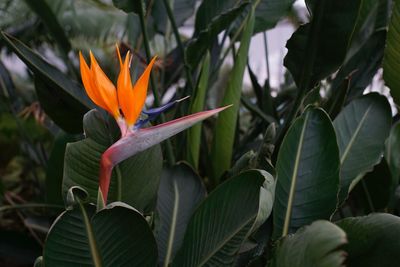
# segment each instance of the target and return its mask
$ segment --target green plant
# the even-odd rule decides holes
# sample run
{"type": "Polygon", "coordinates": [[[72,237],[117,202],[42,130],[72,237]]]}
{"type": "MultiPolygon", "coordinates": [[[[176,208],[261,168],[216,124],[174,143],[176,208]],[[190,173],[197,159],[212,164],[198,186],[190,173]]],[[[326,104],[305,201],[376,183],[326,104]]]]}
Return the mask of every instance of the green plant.
{"type": "MultiPolygon", "coordinates": [[[[70,2],[41,0],[24,6],[9,2],[3,9],[25,10],[36,21],[40,34],[35,40],[28,34],[32,26],[15,31],[11,18],[4,22],[0,46],[13,52],[25,63],[32,75],[25,79],[34,84],[35,92],[33,98],[39,102],[53,128],[47,127],[54,137],[45,139],[53,144],[49,159],[36,164],[46,172],[44,181],[38,179],[37,193],[25,204],[10,203],[0,208],[4,212],[14,209],[23,217],[39,212],[38,207],[65,209],[62,213],[47,210],[40,213],[52,224],[37,241],[44,240],[42,255],[36,261],[35,266],[325,266],[399,266],[400,208],[398,195],[400,168],[400,127],[398,113],[400,89],[396,72],[400,56],[398,31],[400,1],[386,0],[306,0],[310,20],[301,26],[291,10],[294,0],[217,1],[203,0],[195,11],[195,0],[132,1],[113,0],[113,5],[97,1],[70,2]],[[287,43],[284,64],[288,71],[284,83],[273,89],[268,81],[260,84],[248,61],[250,42],[255,34],[273,28],[280,19],[289,16],[297,29],[287,43]],[[374,77],[382,78],[389,88],[389,93],[368,92],[374,77]],[[193,15],[194,35],[184,40],[178,29],[193,15]],[[103,72],[91,54],[91,67],[87,66],[82,56],[78,59],[78,50],[86,51],[89,46],[99,59],[103,72]],[[97,21],[100,13],[111,23],[108,28],[82,23],[84,15],[97,21]],[[49,63],[38,51],[50,51],[64,64],[62,70],[49,63]],[[221,83],[225,60],[231,52],[234,64],[227,74],[227,82],[221,83]],[[246,68],[249,73],[252,91],[246,94],[242,89],[246,68]],[[152,100],[144,105],[148,83],[152,100]],[[116,38],[121,51],[112,52],[116,38]],[[132,86],[130,77],[139,77],[137,85],[132,86]],[[104,73],[118,84],[113,86],[104,73]],[[159,59],[151,59],[156,52],[159,59]],[[82,9],[88,7],[88,16],[82,9]]],[[[18,92],[9,73],[0,69],[0,86],[6,92],[1,99],[9,104],[9,110],[1,110],[3,118],[19,118],[14,106],[18,92]]],[[[6,181],[0,187],[2,196],[9,200],[14,186],[6,181]]],[[[2,119],[1,128],[24,132],[18,125],[2,119]]]]}

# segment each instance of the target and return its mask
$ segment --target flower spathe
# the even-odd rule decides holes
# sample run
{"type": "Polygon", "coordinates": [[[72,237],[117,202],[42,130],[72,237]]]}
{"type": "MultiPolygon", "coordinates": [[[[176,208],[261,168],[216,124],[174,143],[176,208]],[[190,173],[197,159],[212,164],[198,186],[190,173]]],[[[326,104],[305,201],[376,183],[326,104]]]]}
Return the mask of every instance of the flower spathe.
{"type": "Polygon", "coordinates": [[[120,127],[122,136],[133,130],[133,126],[139,117],[144,106],[147,94],[148,85],[151,69],[157,57],[154,57],[134,85],[132,84],[130,74],[130,63],[131,59],[130,52],[128,52],[123,62],[117,45],[117,53],[120,65],[120,73],[119,73],[116,87],[102,70],[92,52],[90,50],[90,68],[87,64],[81,52],[79,53],[80,63],[80,69],[83,85],[90,99],[98,106],[110,113],[115,119],[120,127]]]}
{"type": "Polygon", "coordinates": [[[117,51],[120,67],[120,71],[117,81],[117,87],[113,84],[102,70],[96,60],[92,52],[90,52],[90,68],[87,64],[81,53],[79,54],[80,60],[80,68],[83,84],[89,97],[94,103],[108,112],[114,117],[121,131],[121,138],[103,152],[100,161],[99,186],[99,203],[106,204],[108,195],[112,171],[115,166],[126,159],[155,145],[192,126],[197,123],[210,117],[220,112],[229,107],[229,106],[196,113],[154,126],[142,129],[141,127],[145,125],[148,121],[154,119],[157,115],[183,100],[187,99],[187,97],[173,101],[163,106],[142,112],[148,117],[143,119],[139,119],[141,113],[144,105],[147,94],[148,83],[151,70],[156,58],[154,57],[134,85],[132,85],[129,68],[131,59],[129,51],[123,61],[117,46],[117,51]]]}

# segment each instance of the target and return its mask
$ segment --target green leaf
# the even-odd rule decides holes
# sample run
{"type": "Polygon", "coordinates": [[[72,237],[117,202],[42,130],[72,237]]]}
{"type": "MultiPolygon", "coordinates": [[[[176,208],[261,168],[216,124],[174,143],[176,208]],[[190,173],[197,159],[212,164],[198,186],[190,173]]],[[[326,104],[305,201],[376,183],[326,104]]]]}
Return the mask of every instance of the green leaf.
{"type": "Polygon", "coordinates": [[[306,3],[311,11],[312,19],[310,23],[300,26],[287,43],[288,53],[284,61],[284,65],[288,68],[294,79],[298,87],[303,88],[310,89],[314,84],[336,71],[343,62],[356,21],[360,6],[361,0],[347,1],[349,0],[308,0],[306,3]],[[303,65],[306,61],[306,66],[303,65]]]}
{"type": "Polygon", "coordinates": [[[360,183],[358,183],[354,189],[354,194],[351,195],[359,198],[354,198],[356,203],[360,203],[364,209],[364,213],[367,214],[378,211],[383,211],[387,209],[389,202],[390,198],[394,196],[394,188],[391,188],[391,184],[392,180],[390,171],[385,159],[382,159],[380,163],[374,167],[373,171],[366,174],[363,178],[360,183]]]}
{"type": "MultiPolygon", "coordinates": [[[[60,71],[45,61],[35,52],[16,39],[1,31],[0,36],[7,44],[30,69],[46,86],[39,89],[40,92],[50,93],[53,98],[48,95],[41,95],[48,101],[51,99],[56,103],[62,100],[63,105],[67,105],[69,107],[70,117],[69,122],[74,126],[63,129],[70,133],[78,133],[82,132],[82,119],[84,115],[90,108],[94,107],[93,103],[90,101],[83,88],[60,71]]],[[[46,103],[53,108],[48,109],[50,117],[58,117],[52,113],[54,106],[50,103],[46,103]]],[[[61,124],[61,127],[66,125],[61,124]]]]}
{"type": "MultiPolygon", "coordinates": [[[[207,53],[204,59],[201,71],[200,76],[193,100],[191,103],[190,113],[195,113],[203,110],[207,92],[209,75],[210,61],[210,55],[211,54],[207,53]]],[[[187,137],[187,158],[189,163],[196,169],[198,168],[198,165],[200,153],[201,133],[202,123],[199,123],[188,130],[187,137]]]]}
{"type": "Polygon", "coordinates": [[[49,157],[47,166],[46,171],[46,197],[47,203],[56,204],[63,204],[62,191],[62,185],[64,165],[64,158],[67,142],[73,142],[78,140],[77,136],[68,134],[62,131],[56,135],[52,149],[49,157]]]}
{"type": "Polygon", "coordinates": [[[29,6],[31,10],[35,12],[39,18],[43,21],[44,25],[48,28],[49,32],[62,50],[66,56],[71,49],[71,45],[66,35],[64,30],[60,24],[56,16],[53,12],[50,7],[45,0],[37,0],[33,1],[29,0],[23,0],[29,6]]]}
{"type": "Polygon", "coordinates": [[[137,0],[133,1],[129,0],[112,0],[113,4],[115,7],[120,9],[127,13],[133,12],[137,14],[141,13],[140,12],[141,7],[142,9],[141,2],[143,0],[137,0]]]}
{"type": "Polygon", "coordinates": [[[337,91],[340,91],[340,87],[344,80],[350,77],[348,97],[350,99],[362,95],[365,89],[371,82],[375,74],[381,66],[386,40],[386,27],[389,16],[390,4],[391,0],[364,0],[361,5],[356,24],[344,61],[332,84],[332,95],[338,95],[337,91]]]}
{"type": "Polygon", "coordinates": [[[239,2],[234,0],[223,0],[219,1],[209,0],[205,0],[201,2],[201,3],[196,13],[195,22],[195,31],[194,36],[198,35],[202,31],[206,29],[212,22],[214,20],[219,16],[224,13],[228,13],[228,10],[234,9],[239,2]]]}
{"type": "Polygon", "coordinates": [[[248,236],[255,230],[269,217],[272,208],[274,189],[274,181],[273,177],[264,171],[256,170],[252,170],[243,173],[235,177],[231,178],[214,190],[197,209],[189,222],[181,249],[178,252],[173,262],[172,266],[232,266],[236,256],[241,246],[248,236]]]}
{"type": "Polygon", "coordinates": [[[356,267],[374,267],[378,266],[395,267],[399,265],[400,259],[399,251],[400,249],[400,242],[398,237],[400,236],[400,218],[389,214],[377,213],[362,217],[347,218],[338,222],[337,225],[345,231],[347,235],[349,243],[346,249],[348,253],[347,266],[356,267]]]}
{"type": "Polygon", "coordinates": [[[327,221],[320,220],[313,223],[298,230],[294,235],[290,235],[279,241],[272,262],[268,267],[302,267],[306,266],[323,267],[339,267],[344,266],[346,255],[342,248],[347,242],[346,236],[345,232],[335,225],[327,221]]]}
{"type": "Polygon", "coordinates": [[[97,213],[95,213],[95,206],[80,203],[73,208],[62,213],[56,220],[49,232],[46,241],[43,254],[43,266],[55,266],[59,267],[68,266],[105,266],[157,266],[157,246],[151,230],[145,219],[139,212],[125,204],[116,202],[109,205],[97,213]]]}
{"type": "Polygon", "coordinates": [[[51,86],[38,76],[35,75],[34,82],[36,93],[42,108],[51,119],[61,128],[65,131],[71,133],[77,134],[82,132],[82,113],[86,110],[76,110],[76,103],[72,101],[69,95],[65,91],[59,90],[55,87],[51,86]]]}
{"type": "Polygon", "coordinates": [[[346,199],[348,194],[354,187],[357,182],[368,172],[372,170],[373,166],[380,162],[384,148],[385,141],[389,134],[391,126],[391,109],[386,97],[382,96],[377,93],[371,93],[355,100],[345,107],[333,122],[337,137],[339,147],[341,168],[340,173],[340,186],[339,199],[340,203],[346,199]]]}
{"type": "Polygon", "coordinates": [[[206,190],[199,176],[187,165],[183,163],[179,163],[173,167],[164,170],[162,175],[158,192],[157,207],[160,219],[160,228],[157,235],[157,240],[159,251],[159,263],[164,265],[169,264],[179,248],[181,246],[188,222],[198,204],[206,197],[206,190]]]}
{"type": "Polygon", "coordinates": [[[255,19],[254,34],[265,31],[274,27],[281,18],[289,13],[293,4],[296,0],[261,0],[256,7],[255,14],[255,19]]]}
{"type": "Polygon", "coordinates": [[[231,164],[236,126],[237,121],[243,82],[243,77],[246,66],[251,38],[254,26],[254,11],[252,10],[249,15],[241,38],[240,47],[235,58],[235,63],[233,69],[229,75],[229,79],[222,102],[222,105],[233,105],[229,110],[219,115],[216,124],[215,132],[213,141],[211,158],[212,160],[212,176],[214,184],[217,185],[222,174],[230,168],[231,164]]]}
{"type": "MultiPolygon", "coordinates": [[[[171,3],[173,3],[173,12],[175,21],[178,27],[182,26],[187,19],[193,15],[195,8],[196,4],[196,0],[175,0],[171,3]]],[[[166,33],[168,23],[168,19],[165,7],[161,1],[154,1],[152,9],[152,17],[153,17],[156,30],[164,34],[166,33]]]]}
{"type": "Polygon", "coordinates": [[[387,86],[390,88],[390,92],[396,104],[400,106],[400,81],[398,78],[398,72],[400,57],[400,1],[394,1],[393,9],[388,31],[385,52],[384,51],[383,72],[383,77],[387,86]]]}
{"type": "MultiPolygon", "coordinates": [[[[212,42],[210,40],[217,38],[218,34],[224,30],[241,14],[246,11],[246,9],[250,7],[250,3],[244,3],[236,7],[233,7],[219,14],[205,25],[198,29],[202,29],[198,32],[195,32],[194,38],[189,42],[186,55],[188,64],[194,67],[200,62],[201,58],[205,53],[207,49],[211,46],[212,42]]],[[[252,33],[252,28],[251,30],[250,37],[252,33]]],[[[247,30],[250,30],[248,27],[247,30]]]]}
{"type": "MultiPolygon", "coordinates": [[[[93,109],[84,116],[84,126],[86,139],[78,142],[68,144],[66,149],[64,170],[63,191],[64,196],[71,186],[78,185],[87,190],[89,194],[91,203],[96,203],[98,194],[99,182],[99,164],[102,153],[112,144],[115,139],[111,135],[112,131],[103,119],[100,113],[93,109]]],[[[112,176],[109,197],[109,201],[122,201],[134,207],[140,211],[148,212],[152,211],[155,205],[156,198],[162,167],[162,157],[160,145],[156,145],[122,162],[115,168],[112,176]]],[[[111,120],[113,128],[117,128],[114,121],[111,120]]]]}
{"type": "Polygon", "coordinates": [[[309,107],[301,117],[297,118],[285,136],[278,155],[276,167],[277,175],[277,183],[274,207],[274,228],[273,237],[278,238],[294,232],[299,228],[312,222],[318,219],[329,219],[335,210],[337,203],[337,196],[339,184],[339,153],[336,141],[335,132],[328,116],[323,110],[315,108],[309,107]]]}
{"type": "Polygon", "coordinates": [[[386,143],[385,152],[385,158],[387,162],[392,176],[391,183],[390,187],[392,195],[396,188],[399,184],[400,176],[400,124],[399,122],[392,126],[392,128],[389,137],[386,143]]]}

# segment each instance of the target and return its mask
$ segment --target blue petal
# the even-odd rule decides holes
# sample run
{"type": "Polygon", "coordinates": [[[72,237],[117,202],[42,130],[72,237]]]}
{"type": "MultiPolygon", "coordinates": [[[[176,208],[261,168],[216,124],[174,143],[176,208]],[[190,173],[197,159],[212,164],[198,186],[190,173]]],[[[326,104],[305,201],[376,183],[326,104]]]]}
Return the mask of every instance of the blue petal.
{"type": "Polygon", "coordinates": [[[152,120],[153,120],[159,115],[163,112],[166,111],[171,108],[176,104],[188,98],[189,98],[189,96],[176,100],[172,101],[160,107],[155,108],[147,110],[143,110],[142,113],[148,116],[144,119],[140,119],[135,123],[134,128],[135,129],[139,129],[152,120]]]}

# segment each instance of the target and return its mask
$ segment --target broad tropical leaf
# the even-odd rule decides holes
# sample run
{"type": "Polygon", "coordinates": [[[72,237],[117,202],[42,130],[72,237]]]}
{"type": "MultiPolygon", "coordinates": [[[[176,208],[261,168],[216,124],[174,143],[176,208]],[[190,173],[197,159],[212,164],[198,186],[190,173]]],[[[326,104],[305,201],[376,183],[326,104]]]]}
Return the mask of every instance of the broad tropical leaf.
{"type": "MultiPolygon", "coordinates": [[[[98,111],[93,110],[85,115],[84,119],[85,139],[74,143],[68,143],[66,151],[65,158],[63,188],[63,194],[65,195],[70,187],[78,185],[88,191],[91,203],[96,203],[98,195],[100,167],[99,167],[101,155],[108,147],[112,145],[117,136],[112,136],[112,132],[98,111]]],[[[122,201],[134,207],[140,211],[149,212],[153,210],[155,203],[162,167],[162,157],[160,145],[157,145],[124,161],[116,167],[111,180],[110,193],[110,201],[122,201]]]]}
{"type": "Polygon", "coordinates": [[[390,135],[386,143],[385,154],[385,158],[388,164],[391,174],[392,177],[391,182],[391,194],[392,192],[392,195],[396,188],[399,184],[400,176],[400,123],[399,122],[394,125],[391,130],[390,135]]]}
{"type": "Polygon", "coordinates": [[[271,211],[275,184],[273,177],[264,171],[254,170],[250,170],[230,179],[213,191],[197,209],[190,220],[186,231],[183,243],[174,260],[172,266],[177,266],[181,267],[190,266],[232,266],[236,256],[241,246],[248,236],[264,222],[269,216],[271,211]]]}
{"type": "Polygon", "coordinates": [[[284,138],[282,145],[279,152],[276,166],[277,176],[277,182],[274,207],[274,230],[273,237],[278,238],[294,232],[299,228],[312,222],[318,219],[329,219],[332,214],[335,210],[337,203],[337,196],[339,185],[339,153],[334,130],[331,122],[328,116],[323,110],[315,108],[309,107],[302,116],[295,120],[284,138]]]}
{"type": "Polygon", "coordinates": [[[189,166],[184,163],[179,164],[164,170],[162,175],[158,192],[157,209],[160,219],[160,228],[157,234],[157,240],[159,252],[159,262],[161,266],[165,262],[170,263],[177,250],[181,246],[188,222],[195,209],[198,205],[206,196],[206,190],[199,176],[189,166]]]}
{"type": "MultiPolygon", "coordinates": [[[[195,35],[188,45],[186,55],[188,63],[193,67],[197,66],[201,59],[201,57],[211,45],[210,41],[217,37],[220,32],[227,29],[230,24],[241,14],[246,11],[247,8],[251,8],[249,3],[244,3],[236,7],[233,7],[220,14],[214,18],[203,28],[195,35]]],[[[251,29],[250,35],[251,37],[252,31],[251,29]]]]}
{"type": "Polygon", "coordinates": [[[365,173],[372,170],[373,166],[380,162],[384,148],[385,141],[389,134],[391,126],[391,111],[389,103],[385,97],[376,93],[371,93],[353,101],[343,109],[333,122],[337,137],[339,147],[341,168],[340,173],[340,188],[339,201],[342,202],[346,199],[348,194],[365,173]]]}
{"type": "Polygon", "coordinates": [[[313,223],[298,230],[294,235],[290,235],[279,241],[272,262],[268,267],[302,267],[306,266],[325,267],[342,267],[346,258],[346,254],[343,248],[347,242],[346,233],[334,224],[327,221],[320,220],[313,223]]]}
{"type": "Polygon", "coordinates": [[[66,35],[66,34],[57,17],[53,12],[50,7],[45,0],[37,0],[34,2],[28,0],[23,1],[30,7],[32,11],[34,11],[43,22],[46,27],[48,28],[49,32],[62,50],[65,55],[67,55],[71,48],[70,42],[66,35]]]}
{"type": "Polygon", "coordinates": [[[61,214],[57,219],[49,231],[43,253],[43,266],[55,266],[59,267],[76,266],[107,266],[111,267],[118,266],[157,266],[157,246],[151,230],[146,220],[139,212],[125,204],[116,202],[111,204],[97,213],[95,213],[95,207],[91,205],[86,205],[79,201],[77,205],[61,214]]]}
{"type": "Polygon", "coordinates": [[[277,23],[283,17],[288,14],[295,0],[260,0],[259,4],[256,6],[255,13],[255,19],[254,34],[265,31],[274,27],[277,23]]]}
{"type": "Polygon", "coordinates": [[[345,56],[353,30],[355,26],[361,0],[355,0],[351,1],[345,0],[306,0],[312,19],[310,23],[300,26],[287,43],[288,53],[284,61],[284,65],[288,68],[299,88],[311,89],[315,83],[326,77],[338,69],[345,56]]]}
{"type": "Polygon", "coordinates": [[[400,81],[398,78],[398,69],[400,58],[400,1],[394,1],[394,3],[391,20],[390,20],[388,33],[387,38],[384,58],[383,65],[383,75],[386,85],[390,88],[390,92],[396,104],[400,106],[400,81]]]}
{"type": "Polygon", "coordinates": [[[374,267],[378,266],[395,267],[399,265],[400,260],[400,256],[399,252],[400,248],[400,242],[399,238],[400,234],[400,218],[390,214],[377,213],[362,217],[345,218],[336,224],[346,232],[349,243],[346,249],[348,253],[348,257],[347,262],[348,266],[361,267],[374,267]]]}
{"type": "Polygon", "coordinates": [[[84,115],[93,105],[85,93],[83,88],[79,84],[74,82],[68,77],[60,71],[48,63],[35,52],[16,39],[1,31],[0,36],[7,44],[30,69],[40,80],[40,84],[38,88],[39,100],[42,96],[43,106],[48,115],[58,123],[66,131],[72,133],[78,133],[82,132],[82,119],[84,115]],[[65,119],[66,112],[68,112],[68,119],[65,119]],[[57,104],[63,108],[56,109],[57,104]],[[51,98],[51,103],[46,102],[50,100],[51,98]]]}
{"type": "Polygon", "coordinates": [[[64,159],[66,147],[67,143],[74,142],[79,140],[78,136],[69,134],[61,131],[55,136],[53,147],[49,156],[48,163],[46,170],[46,199],[47,203],[56,204],[63,204],[62,191],[62,185],[64,165],[64,159]]]}
{"type": "Polygon", "coordinates": [[[394,195],[394,190],[391,186],[392,178],[388,165],[385,159],[383,157],[381,161],[378,165],[375,165],[372,171],[367,173],[362,179],[360,183],[355,186],[353,195],[356,203],[362,205],[365,214],[378,211],[383,211],[387,209],[390,200],[394,195]]]}

